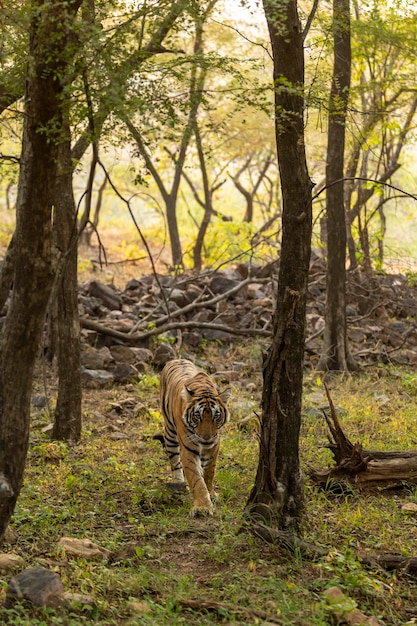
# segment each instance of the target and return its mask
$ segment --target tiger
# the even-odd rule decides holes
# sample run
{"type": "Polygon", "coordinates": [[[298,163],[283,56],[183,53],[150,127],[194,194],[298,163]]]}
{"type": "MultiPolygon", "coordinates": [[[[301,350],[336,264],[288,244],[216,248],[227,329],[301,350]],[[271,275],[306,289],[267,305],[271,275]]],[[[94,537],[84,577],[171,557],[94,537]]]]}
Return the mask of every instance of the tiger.
{"type": "Polygon", "coordinates": [[[166,364],[161,373],[160,380],[160,406],[164,421],[164,432],[163,443],[168,456],[172,472],[172,482],[184,485],[184,474],[192,496],[193,504],[190,514],[192,516],[213,515],[214,509],[212,498],[216,495],[214,489],[214,477],[220,445],[220,430],[229,419],[229,413],[226,405],[231,393],[230,387],[220,392],[210,376],[187,359],[174,359],[166,364]]]}

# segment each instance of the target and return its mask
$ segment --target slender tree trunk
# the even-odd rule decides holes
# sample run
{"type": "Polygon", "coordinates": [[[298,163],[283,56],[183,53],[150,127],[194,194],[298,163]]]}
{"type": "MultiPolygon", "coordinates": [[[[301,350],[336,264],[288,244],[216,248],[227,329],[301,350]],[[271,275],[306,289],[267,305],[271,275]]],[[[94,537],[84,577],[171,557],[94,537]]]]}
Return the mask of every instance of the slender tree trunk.
{"type": "Polygon", "coordinates": [[[269,153],[259,171],[257,178],[251,190],[245,189],[239,179],[240,175],[246,170],[248,170],[251,164],[252,154],[247,160],[237,173],[236,175],[232,177],[233,182],[238,191],[243,195],[246,203],[246,208],[243,221],[249,223],[253,222],[254,208],[254,201],[259,188],[262,182],[267,177],[267,171],[273,161],[273,155],[269,153]]]}
{"type": "Polygon", "coordinates": [[[255,482],[246,507],[252,519],[261,518],[271,524],[284,528],[298,524],[303,508],[303,482],[299,459],[299,434],[301,417],[306,301],[311,244],[312,217],[311,212],[312,183],[309,178],[305,154],[303,108],[304,66],[303,41],[296,0],[290,0],[283,5],[275,0],[263,0],[272,45],[274,66],[276,136],[283,203],[283,230],[277,299],[273,325],[273,338],[263,368],[262,418],[259,463],[255,482]]]}
{"type": "Polygon", "coordinates": [[[59,78],[65,67],[64,59],[66,27],[68,20],[78,10],[81,0],[73,0],[64,5],[55,1],[39,0],[34,5],[30,31],[30,53],[32,60],[26,82],[25,110],[18,192],[15,238],[16,252],[13,291],[3,333],[1,339],[0,366],[0,542],[2,541],[22,486],[28,445],[31,390],[34,366],[40,342],[45,314],[54,278],[54,260],[52,230],[52,212],[57,164],[57,148],[60,141],[62,88],[59,78]]]}
{"type": "Polygon", "coordinates": [[[194,269],[197,271],[201,271],[203,262],[202,254],[205,237],[213,214],[214,213],[212,200],[213,196],[212,190],[209,183],[207,168],[200,131],[196,120],[194,132],[202,177],[204,194],[204,211],[203,218],[200,224],[195,244],[193,250],[193,257],[194,269]]]}
{"type": "Polygon", "coordinates": [[[357,368],[349,352],[347,334],[345,297],[346,291],[346,221],[343,180],[344,166],[345,126],[350,85],[351,65],[350,24],[350,0],[333,0],[334,58],[333,76],[329,102],[329,117],[326,174],[327,248],[328,259],[325,314],[324,347],[318,368],[324,370],[330,369],[344,371],[357,368]]]}
{"type": "Polygon", "coordinates": [[[177,194],[170,193],[166,197],[165,201],[167,222],[169,236],[171,248],[171,255],[173,268],[178,268],[183,267],[183,260],[182,247],[179,233],[177,217],[177,211],[176,207],[177,201],[177,194]]]}
{"type": "Polygon", "coordinates": [[[75,204],[72,185],[72,165],[69,123],[65,122],[66,141],[61,143],[59,150],[59,170],[56,181],[55,192],[55,230],[56,244],[61,253],[61,261],[51,301],[52,309],[56,312],[53,327],[57,349],[57,359],[59,383],[54,425],[51,436],[54,439],[77,442],[81,436],[81,402],[82,398],[80,360],[80,329],[78,305],[77,254],[78,239],[75,204]]]}

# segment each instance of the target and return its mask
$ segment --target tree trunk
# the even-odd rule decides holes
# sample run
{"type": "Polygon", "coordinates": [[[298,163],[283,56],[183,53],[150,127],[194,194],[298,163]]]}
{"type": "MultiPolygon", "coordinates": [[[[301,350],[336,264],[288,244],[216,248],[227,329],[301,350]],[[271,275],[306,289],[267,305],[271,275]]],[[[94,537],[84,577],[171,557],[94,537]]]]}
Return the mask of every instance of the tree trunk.
{"type": "Polygon", "coordinates": [[[166,211],[168,231],[171,247],[172,267],[174,269],[183,267],[183,260],[182,247],[178,227],[176,203],[177,203],[177,194],[171,193],[167,195],[165,202],[166,204],[166,211]]]}
{"type": "Polygon", "coordinates": [[[30,402],[34,366],[40,342],[45,314],[54,278],[54,260],[52,234],[52,213],[57,162],[57,148],[60,140],[62,88],[59,79],[65,66],[64,58],[66,26],[81,4],[81,0],[74,0],[63,5],[53,1],[38,0],[34,5],[30,29],[30,54],[33,60],[26,81],[25,109],[17,204],[15,239],[16,250],[13,292],[1,340],[0,375],[0,544],[3,539],[22,486],[29,436],[30,402]]]}
{"type": "Polygon", "coordinates": [[[205,237],[214,211],[213,208],[213,191],[210,187],[206,161],[204,153],[202,141],[198,124],[196,119],[194,132],[203,184],[204,196],[204,211],[202,220],[200,224],[195,244],[193,250],[193,257],[194,269],[199,272],[202,268],[203,260],[202,256],[205,237]]]}
{"type": "Polygon", "coordinates": [[[77,442],[81,436],[81,403],[82,399],[80,361],[80,328],[78,306],[77,262],[77,249],[78,239],[75,204],[72,185],[72,163],[69,125],[65,122],[66,141],[59,146],[59,171],[57,176],[55,190],[55,228],[56,244],[61,253],[60,271],[57,276],[52,300],[52,309],[57,313],[53,325],[53,330],[56,340],[59,383],[54,425],[51,436],[54,439],[77,442]]]}
{"type": "Polygon", "coordinates": [[[303,108],[304,64],[302,31],[298,17],[296,0],[290,0],[279,8],[275,0],[263,0],[273,51],[275,95],[275,126],[283,204],[283,233],[277,299],[273,325],[273,339],[264,363],[263,373],[262,416],[259,463],[255,483],[247,504],[247,512],[253,519],[260,518],[275,526],[283,528],[298,524],[303,508],[303,481],[299,461],[299,435],[301,416],[306,301],[312,230],[311,200],[312,184],[309,178],[305,154],[303,108]]]}
{"type": "Polygon", "coordinates": [[[15,264],[15,256],[16,252],[15,239],[15,235],[13,235],[10,241],[5,255],[0,267],[0,311],[2,311],[6,303],[9,296],[13,281],[15,264]]]}
{"type": "Polygon", "coordinates": [[[344,172],[345,125],[350,85],[351,63],[350,28],[350,0],[333,0],[334,58],[333,75],[329,103],[329,119],[326,170],[327,249],[328,259],[325,316],[324,345],[318,368],[322,370],[339,370],[344,371],[358,369],[348,349],[345,299],[346,291],[346,219],[345,215],[343,178],[344,172]]]}

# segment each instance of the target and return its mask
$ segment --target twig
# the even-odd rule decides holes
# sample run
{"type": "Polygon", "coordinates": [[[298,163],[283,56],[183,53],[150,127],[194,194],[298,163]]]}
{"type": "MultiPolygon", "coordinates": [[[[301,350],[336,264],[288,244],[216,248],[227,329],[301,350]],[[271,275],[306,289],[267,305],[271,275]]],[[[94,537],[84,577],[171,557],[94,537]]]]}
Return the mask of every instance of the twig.
{"type": "Polygon", "coordinates": [[[179,605],[184,608],[198,611],[221,612],[221,613],[225,612],[238,614],[242,614],[253,622],[257,619],[261,619],[267,621],[268,623],[281,624],[283,623],[277,616],[262,610],[239,606],[208,600],[202,600],[184,599],[182,600],[178,600],[179,605]]]}
{"type": "Polygon", "coordinates": [[[325,327],[323,324],[322,326],[308,337],[306,338],[305,343],[306,344],[313,340],[314,339],[319,336],[324,332],[325,327]]]}

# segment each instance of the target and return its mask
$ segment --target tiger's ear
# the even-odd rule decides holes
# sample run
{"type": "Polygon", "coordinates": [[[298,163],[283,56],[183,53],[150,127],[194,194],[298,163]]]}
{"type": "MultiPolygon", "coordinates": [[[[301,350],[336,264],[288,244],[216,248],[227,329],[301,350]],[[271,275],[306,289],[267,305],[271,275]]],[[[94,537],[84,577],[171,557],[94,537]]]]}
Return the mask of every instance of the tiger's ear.
{"type": "Polygon", "coordinates": [[[231,388],[226,388],[226,389],[222,391],[219,395],[219,396],[225,405],[227,403],[230,397],[231,393],[231,388]]]}
{"type": "Polygon", "coordinates": [[[181,391],[181,396],[186,402],[190,402],[193,398],[195,392],[193,391],[185,385],[184,386],[181,391]]]}

